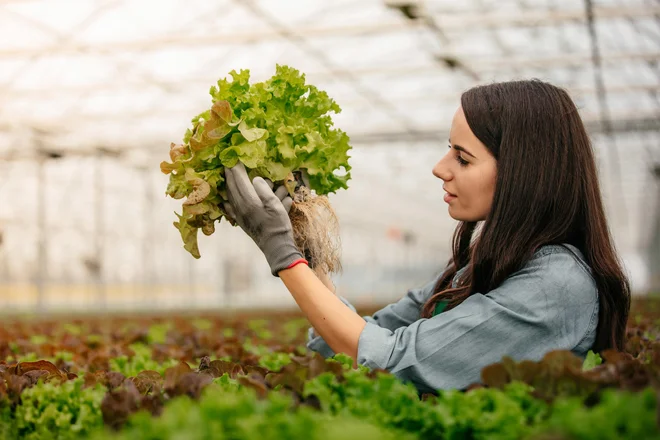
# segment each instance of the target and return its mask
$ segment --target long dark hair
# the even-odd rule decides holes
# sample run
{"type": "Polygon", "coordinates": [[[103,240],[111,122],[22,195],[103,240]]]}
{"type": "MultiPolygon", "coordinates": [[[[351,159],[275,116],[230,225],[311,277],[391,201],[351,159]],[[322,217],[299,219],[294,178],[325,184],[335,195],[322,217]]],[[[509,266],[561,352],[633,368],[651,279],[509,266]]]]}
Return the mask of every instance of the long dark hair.
{"type": "Polygon", "coordinates": [[[492,207],[478,234],[474,234],[477,222],[459,222],[453,237],[453,255],[435,287],[434,293],[422,308],[421,317],[430,319],[438,300],[449,300],[446,311],[455,307],[476,292],[485,294],[497,287],[508,277],[523,267],[542,245],[568,243],[580,250],[590,268],[598,290],[600,307],[596,339],[592,349],[597,352],[607,349],[623,350],[625,346],[625,332],[630,306],[630,285],[617,255],[605,216],[591,142],[575,105],[565,90],[538,80],[527,80],[489,84],[468,89],[461,97],[461,106],[472,131],[497,159],[497,178],[492,207]],[[469,266],[452,289],[451,282],[458,269],[469,266]]]}

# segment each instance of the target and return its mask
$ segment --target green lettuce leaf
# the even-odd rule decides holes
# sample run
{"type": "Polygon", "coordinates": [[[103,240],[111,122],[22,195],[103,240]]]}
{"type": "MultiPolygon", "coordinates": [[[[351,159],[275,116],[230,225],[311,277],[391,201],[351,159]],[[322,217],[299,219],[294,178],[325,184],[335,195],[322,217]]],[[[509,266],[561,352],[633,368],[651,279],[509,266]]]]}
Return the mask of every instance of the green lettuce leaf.
{"type": "Polygon", "coordinates": [[[582,367],[583,371],[591,370],[597,366],[602,364],[602,359],[599,354],[594,353],[592,350],[589,350],[585,359],[582,367]]]}

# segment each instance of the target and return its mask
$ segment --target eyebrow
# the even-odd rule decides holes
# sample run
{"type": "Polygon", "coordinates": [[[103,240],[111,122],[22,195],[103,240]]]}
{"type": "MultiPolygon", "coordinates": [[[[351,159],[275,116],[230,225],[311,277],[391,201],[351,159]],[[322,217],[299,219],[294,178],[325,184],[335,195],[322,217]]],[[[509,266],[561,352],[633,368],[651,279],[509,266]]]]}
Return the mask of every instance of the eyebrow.
{"type": "MultiPolygon", "coordinates": [[[[476,159],[476,156],[475,156],[463,147],[459,145],[455,144],[454,143],[453,148],[459,151],[461,151],[476,159]]],[[[450,138],[448,141],[450,145],[452,144],[450,138]]]]}

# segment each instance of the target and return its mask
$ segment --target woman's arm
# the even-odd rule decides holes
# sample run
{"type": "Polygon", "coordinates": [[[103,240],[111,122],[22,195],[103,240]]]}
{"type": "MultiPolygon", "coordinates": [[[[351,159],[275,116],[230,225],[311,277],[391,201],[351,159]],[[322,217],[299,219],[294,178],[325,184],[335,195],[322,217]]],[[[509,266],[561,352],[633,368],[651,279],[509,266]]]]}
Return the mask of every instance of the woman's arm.
{"type": "Polygon", "coordinates": [[[331,292],[336,294],[336,289],[332,281],[326,272],[318,274],[315,270],[314,272],[317,276],[322,282],[331,292]]]}
{"type": "MultiPolygon", "coordinates": [[[[335,294],[336,294],[336,289],[332,281],[326,272],[319,273],[315,270],[314,272],[317,276],[329,290],[335,294]]],[[[315,328],[312,326],[313,333],[313,337],[317,337],[319,335],[315,328]]]]}
{"type": "MultiPolygon", "coordinates": [[[[385,307],[371,315],[361,316],[365,321],[393,331],[401,327],[407,326],[419,319],[421,307],[432,293],[438,277],[434,277],[432,281],[421,287],[409,289],[407,293],[398,301],[385,307]]],[[[323,338],[319,336],[312,325],[308,330],[308,341],[306,345],[310,350],[315,351],[327,358],[334,356],[335,354],[323,338]]],[[[316,274],[332,292],[334,288],[325,274],[316,274]]],[[[336,296],[354,312],[358,313],[354,306],[347,300],[340,295],[336,296]]]]}
{"type": "Polygon", "coordinates": [[[278,274],[300,308],[306,316],[316,331],[327,343],[335,353],[344,353],[356,360],[359,337],[366,324],[364,319],[345,305],[316,275],[309,267],[303,264],[299,264],[290,269],[281,270],[278,274]]]}

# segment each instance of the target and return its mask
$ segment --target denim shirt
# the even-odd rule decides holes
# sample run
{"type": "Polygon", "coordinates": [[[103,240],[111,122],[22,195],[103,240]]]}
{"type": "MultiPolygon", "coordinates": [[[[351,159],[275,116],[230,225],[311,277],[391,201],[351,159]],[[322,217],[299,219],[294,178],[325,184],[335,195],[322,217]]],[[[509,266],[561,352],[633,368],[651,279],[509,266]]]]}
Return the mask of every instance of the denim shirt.
{"type": "MultiPolygon", "coordinates": [[[[499,286],[486,294],[475,293],[455,308],[440,313],[428,319],[420,318],[421,308],[433,292],[437,277],[423,287],[411,289],[399,302],[388,305],[371,316],[364,316],[366,324],[358,340],[357,362],[371,368],[385,369],[405,382],[412,382],[420,392],[434,392],[441,389],[466,389],[470,384],[481,382],[481,369],[500,360],[506,355],[517,361],[526,360],[539,361],[548,351],[560,349],[569,350],[583,359],[595,342],[599,308],[597,288],[581,252],[571,244],[542,246],[522,268],[514,273],[499,286]]],[[[335,356],[333,350],[309,327],[307,347],[327,357],[335,356]]],[[[452,282],[453,288],[466,267],[457,272],[452,282]]],[[[357,311],[345,298],[339,297],[351,310],[357,311]]]]}

